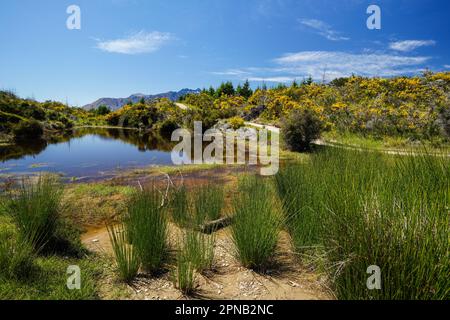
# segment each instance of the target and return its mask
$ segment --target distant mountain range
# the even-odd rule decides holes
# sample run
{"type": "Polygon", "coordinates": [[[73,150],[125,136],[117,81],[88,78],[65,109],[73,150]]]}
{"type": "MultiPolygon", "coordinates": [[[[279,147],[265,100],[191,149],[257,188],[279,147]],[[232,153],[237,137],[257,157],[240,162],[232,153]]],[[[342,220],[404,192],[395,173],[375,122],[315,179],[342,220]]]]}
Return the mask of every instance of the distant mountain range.
{"type": "Polygon", "coordinates": [[[114,111],[121,108],[125,105],[130,101],[136,103],[143,99],[146,101],[152,100],[160,98],[166,98],[172,101],[177,101],[181,97],[187,94],[192,93],[198,93],[202,90],[198,89],[194,90],[190,89],[183,89],[177,92],[173,91],[152,95],[134,94],[127,98],[101,98],[90,104],[88,104],[82,107],[83,109],[88,110],[96,109],[100,106],[103,105],[107,106],[110,110],[114,111]]]}

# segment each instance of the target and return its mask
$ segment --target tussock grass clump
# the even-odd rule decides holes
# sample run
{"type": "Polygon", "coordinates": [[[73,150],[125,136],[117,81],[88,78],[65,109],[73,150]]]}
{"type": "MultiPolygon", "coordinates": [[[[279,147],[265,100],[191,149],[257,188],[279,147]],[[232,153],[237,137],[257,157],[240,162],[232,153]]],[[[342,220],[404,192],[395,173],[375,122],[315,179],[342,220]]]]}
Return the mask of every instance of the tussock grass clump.
{"type": "Polygon", "coordinates": [[[162,204],[162,196],[154,186],[141,192],[137,192],[132,196],[127,205],[127,214],[125,220],[125,226],[128,237],[131,243],[136,251],[142,266],[144,270],[150,273],[156,272],[162,265],[168,253],[167,243],[168,233],[168,224],[166,208],[162,204]]]}
{"type": "Polygon", "coordinates": [[[181,249],[183,257],[192,263],[197,272],[202,273],[207,270],[212,269],[214,257],[214,253],[215,235],[208,235],[195,231],[190,230],[185,232],[184,238],[183,245],[181,249]]]}
{"type": "Polygon", "coordinates": [[[61,202],[63,189],[59,182],[52,176],[40,176],[36,183],[27,180],[23,180],[18,190],[9,194],[6,202],[5,211],[12,217],[18,229],[21,240],[30,244],[36,252],[48,249],[55,244],[54,242],[61,219],[62,202],[61,202]]]}
{"type": "Polygon", "coordinates": [[[330,267],[330,278],[338,298],[345,299],[443,299],[448,298],[450,288],[448,251],[449,245],[448,235],[449,217],[448,213],[450,170],[449,158],[426,156],[390,156],[377,153],[328,149],[312,156],[311,161],[283,169],[276,179],[279,193],[288,217],[288,227],[298,251],[302,251],[305,246],[313,245],[324,247],[330,267]],[[369,290],[365,284],[368,278],[367,269],[371,264],[381,268],[381,290],[369,290]]]}
{"type": "Polygon", "coordinates": [[[209,184],[195,188],[191,193],[190,193],[184,185],[174,190],[171,199],[171,206],[172,218],[175,223],[181,227],[195,228],[209,221],[213,221],[220,218],[224,204],[224,190],[222,185],[209,184]]]}
{"type": "Polygon", "coordinates": [[[195,288],[195,273],[196,271],[193,263],[182,254],[178,254],[177,259],[176,268],[173,270],[172,277],[175,287],[180,290],[183,294],[187,295],[192,294],[195,288]]]}
{"type": "Polygon", "coordinates": [[[176,288],[178,288],[183,294],[188,295],[194,291],[195,287],[195,277],[196,273],[203,273],[206,271],[211,269],[213,265],[215,237],[212,235],[208,235],[192,230],[186,230],[180,240],[178,246],[178,250],[176,258],[176,265],[172,272],[172,277],[176,288]]]}
{"type": "Polygon", "coordinates": [[[113,250],[115,257],[116,265],[120,280],[129,283],[137,276],[140,266],[139,258],[133,246],[128,243],[128,238],[126,234],[125,229],[123,225],[118,226],[114,226],[108,225],[107,227],[113,250]]]}
{"type": "Polygon", "coordinates": [[[0,230],[0,278],[13,279],[19,280],[28,278],[31,274],[34,268],[34,260],[35,256],[33,252],[33,248],[26,242],[18,241],[15,237],[14,233],[6,230],[0,230]]]}
{"type": "Polygon", "coordinates": [[[234,213],[232,229],[232,238],[236,248],[237,257],[244,267],[257,269],[262,269],[269,265],[275,254],[281,225],[281,218],[275,209],[273,204],[274,199],[270,187],[264,179],[251,176],[247,176],[239,180],[239,193],[234,200],[233,204],[234,208],[234,213]]]}
{"type": "Polygon", "coordinates": [[[178,188],[176,188],[172,194],[171,205],[172,218],[175,223],[181,227],[185,227],[186,225],[190,223],[189,201],[188,196],[188,192],[185,186],[183,185],[178,188]]]}
{"type": "Polygon", "coordinates": [[[222,209],[224,206],[224,190],[222,185],[211,184],[207,184],[196,189],[193,195],[193,199],[194,221],[197,225],[204,223],[206,221],[213,221],[219,219],[221,216],[222,209]]]}

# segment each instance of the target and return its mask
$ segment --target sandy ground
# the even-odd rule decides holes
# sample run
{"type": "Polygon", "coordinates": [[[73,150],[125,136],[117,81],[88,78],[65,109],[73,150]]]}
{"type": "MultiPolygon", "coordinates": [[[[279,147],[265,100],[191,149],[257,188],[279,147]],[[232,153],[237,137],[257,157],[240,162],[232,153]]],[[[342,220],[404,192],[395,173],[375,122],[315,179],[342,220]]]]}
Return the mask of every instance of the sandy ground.
{"type": "MultiPolygon", "coordinates": [[[[197,275],[196,280],[197,289],[195,295],[188,297],[184,296],[174,287],[169,270],[158,276],[150,277],[142,275],[130,286],[126,286],[128,298],[139,300],[164,300],[197,299],[253,300],[308,300],[329,299],[333,298],[324,287],[324,279],[301,266],[295,258],[290,249],[290,245],[287,235],[282,232],[278,251],[285,254],[276,257],[276,267],[268,270],[263,274],[241,267],[239,263],[234,256],[234,247],[227,228],[216,233],[214,269],[203,275],[197,275]]],[[[83,243],[92,251],[112,256],[112,250],[107,231],[103,228],[89,230],[82,238],[83,243]]],[[[178,228],[171,224],[170,229],[171,237],[170,242],[173,247],[176,238],[172,235],[179,233],[178,228]]],[[[113,287],[116,281],[112,276],[105,279],[105,288],[113,287]]],[[[104,289],[104,298],[108,298],[109,291],[104,289]]]]}
{"type": "MultiPolygon", "coordinates": [[[[268,270],[263,274],[242,267],[235,257],[235,250],[230,234],[230,227],[215,232],[216,236],[214,265],[213,269],[202,275],[197,275],[196,280],[197,289],[195,295],[190,297],[185,297],[174,287],[169,269],[157,276],[140,275],[131,285],[118,284],[114,272],[107,272],[101,284],[101,297],[105,299],[123,298],[141,300],[213,299],[238,300],[263,300],[268,299],[293,300],[332,299],[332,296],[325,287],[325,280],[313,270],[307,268],[300,263],[293,252],[287,233],[282,232],[280,236],[279,249],[280,255],[275,258],[276,263],[272,270],[268,270]],[[124,288],[126,295],[120,294],[118,298],[112,292],[118,287],[124,288]]],[[[218,168],[211,170],[200,171],[179,175],[170,175],[174,184],[183,183],[189,188],[212,182],[229,186],[226,202],[230,200],[239,175],[249,171],[249,168],[218,168]]],[[[108,257],[112,264],[104,266],[113,271],[113,253],[107,230],[104,226],[96,227],[89,226],[81,239],[88,249],[108,257]]],[[[154,182],[154,176],[128,176],[112,179],[111,183],[121,185],[137,185],[137,181],[143,185],[154,182]]],[[[181,231],[176,225],[170,223],[169,232],[169,244],[171,248],[175,248],[181,231]]],[[[165,177],[161,175],[159,183],[165,184],[165,177]]]]}

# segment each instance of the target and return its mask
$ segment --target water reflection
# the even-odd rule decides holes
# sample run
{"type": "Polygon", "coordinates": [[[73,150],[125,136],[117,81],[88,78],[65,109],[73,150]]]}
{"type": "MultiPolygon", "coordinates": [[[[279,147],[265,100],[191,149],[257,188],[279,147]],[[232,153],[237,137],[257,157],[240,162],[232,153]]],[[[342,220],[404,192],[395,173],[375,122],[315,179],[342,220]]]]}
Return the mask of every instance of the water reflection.
{"type": "Polygon", "coordinates": [[[3,177],[11,175],[36,173],[42,171],[58,172],[70,177],[105,175],[119,169],[155,165],[172,165],[170,153],[174,145],[169,139],[150,133],[143,133],[136,130],[131,130],[104,128],[84,128],[74,130],[72,133],[55,137],[49,141],[41,140],[34,140],[4,147],[0,147],[0,173],[3,177]]]}

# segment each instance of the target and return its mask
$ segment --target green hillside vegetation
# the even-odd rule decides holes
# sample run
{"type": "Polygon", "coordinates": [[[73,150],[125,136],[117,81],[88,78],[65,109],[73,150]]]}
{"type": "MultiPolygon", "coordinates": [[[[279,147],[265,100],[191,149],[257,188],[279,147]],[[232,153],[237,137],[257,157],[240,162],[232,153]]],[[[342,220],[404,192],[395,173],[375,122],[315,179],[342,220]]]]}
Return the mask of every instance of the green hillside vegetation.
{"type": "Polygon", "coordinates": [[[0,91],[0,136],[1,140],[19,140],[31,138],[47,138],[71,129],[75,126],[100,124],[103,123],[102,119],[97,115],[78,108],[73,108],[58,102],[47,101],[42,103],[29,99],[23,99],[11,92],[4,91],[0,91]]]}
{"type": "Polygon", "coordinates": [[[235,90],[231,83],[222,84],[218,89],[205,89],[198,95],[189,95],[183,98],[183,103],[193,107],[197,115],[205,115],[208,124],[219,119],[236,117],[268,124],[280,125],[294,110],[308,110],[321,120],[323,127],[328,134],[335,136],[351,134],[377,140],[389,137],[406,139],[411,142],[419,140],[432,142],[437,144],[448,142],[450,135],[450,73],[425,73],[421,76],[389,78],[367,78],[355,76],[335,80],[327,84],[314,83],[309,78],[300,83],[294,82],[290,86],[282,85],[269,89],[264,85],[251,93],[240,86],[235,90]]]}

